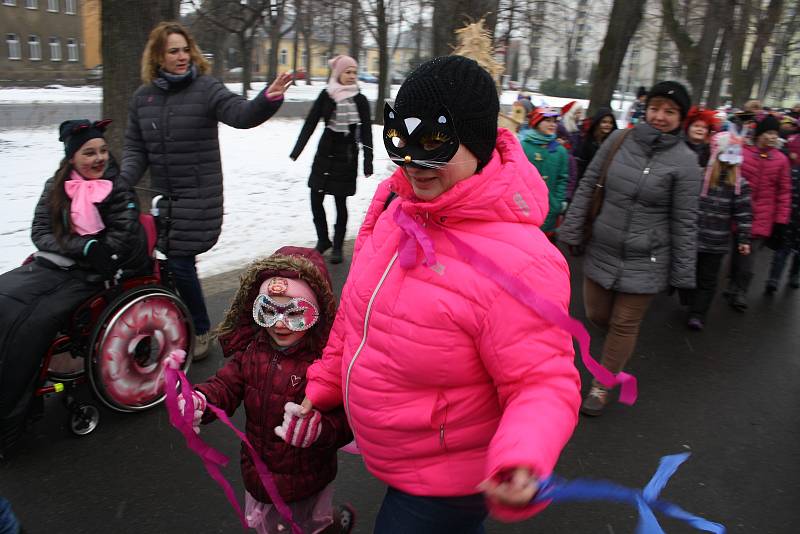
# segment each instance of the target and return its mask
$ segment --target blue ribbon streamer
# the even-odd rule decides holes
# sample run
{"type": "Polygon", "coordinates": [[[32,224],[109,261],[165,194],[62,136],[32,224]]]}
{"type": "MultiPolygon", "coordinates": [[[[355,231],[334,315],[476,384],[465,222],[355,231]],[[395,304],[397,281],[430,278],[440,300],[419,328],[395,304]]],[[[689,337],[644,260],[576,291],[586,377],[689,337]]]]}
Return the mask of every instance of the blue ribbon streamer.
{"type": "Polygon", "coordinates": [[[639,512],[639,519],[635,534],[665,534],[658,522],[655,512],[685,522],[696,529],[717,534],[724,534],[726,531],[724,526],[693,515],[672,503],[659,499],[659,495],[671,477],[682,463],[688,459],[690,452],[662,457],[658,469],[643,490],[625,487],[610,481],[581,479],[567,480],[553,475],[541,481],[539,490],[531,504],[549,501],[553,503],[600,501],[632,504],[637,507],[639,512]]]}

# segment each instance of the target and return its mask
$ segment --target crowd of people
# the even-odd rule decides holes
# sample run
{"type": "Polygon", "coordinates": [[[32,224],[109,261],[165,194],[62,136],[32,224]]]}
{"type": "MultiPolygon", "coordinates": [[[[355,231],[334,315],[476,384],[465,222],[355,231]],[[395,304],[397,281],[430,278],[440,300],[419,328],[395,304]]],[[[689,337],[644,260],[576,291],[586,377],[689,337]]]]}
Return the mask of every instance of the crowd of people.
{"type": "Polygon", "coordinates": [[[351,532],[355,516],[351,507],[332,505],[337,450],[354,439],[370,472],[389,486],[374,527],[375,533],[481,533],[487,516],[516,521],[539,513],[543,504],[532,504],[541,480],[549,475],[578,422],[578,413],[599,416],[609,403],[609,385],[594,379],[582,401],[571,336],[556,318],[568,314],[571,288],[565,252],[584,258],[582,289],[587,321],[606,331],[600,363],[615,376],[622,372],[634,352],[641,325],[655,294],[676,290],[687,309],[687,328],[703,330],[725,256],[731,254],[725,297],[732,308],[745,312],[756,258],[765,247],[774,250],[765,294],[778,292],[787,261],[790,288],[800,288],[800,141],[797,112],[779,114],[752,102],[739,113],[696,108],[684,85],[668,80],[640,90],[628,125],[620,129],[612,109],[600,108],[589,118],[575,101],[559,109],[519,101],[526,117],[518,132],[498,128],[499,99],[493,78],[477,62],[459,55],[432,59],[413,70],[384,111],[383,144],[397,170],[379,186],[356,238],[348,280],[337,305],[323,255],[333,264],[342,262],[347,219],[346,197],[355,193],[359,151],[363,151],[363,174],[372,175],[373,148],[369,104],[356,85],[356,60],[343,55],[330,60],[331,78],[311,109],[290,158],[297,159],[321,118],[325,124],[308,181],[317,242],[313,249],[287,246],[249,265],[222,323],[212,330],[195,267],[195,257],[213,247],[221,231],[223,185],[217,130],[218,121],[243,129],[260,125],[277,111],[292,80],[283,74],[249,102],[213,78],[191,34],[178,23],[161,23],[152,32],[142,60],[142,86],[132,97],[120,167],[111,156],[103,136],[107,121],[69,120],[59,127],[66,157],[45,187],[32,224],[34,261],[0,276],[2,339],[0,343],[0,431],[21,424],[47,343],[63,325],[73,307],[109,280],[136,276],[150,270],[133,187],[149,169],[153,187],[169,201],[171,224],[159,237],[178,292],[189,308],[198,338],[193,359],[201,359],[216,336],[226,360],[214,377],[179,395],[180,411],[192,411],[195,430],[216,419],[209,404],[231,414],[244,404],[247,439],[273,475],[282,502],[273,501],[246,447],[241,458],[248,526],[262,533],[289,531],[293,522],[307,532],[351,532]],[[331,241],[323,202],[325,194],[335,197],[337,216],[331,241]]]}

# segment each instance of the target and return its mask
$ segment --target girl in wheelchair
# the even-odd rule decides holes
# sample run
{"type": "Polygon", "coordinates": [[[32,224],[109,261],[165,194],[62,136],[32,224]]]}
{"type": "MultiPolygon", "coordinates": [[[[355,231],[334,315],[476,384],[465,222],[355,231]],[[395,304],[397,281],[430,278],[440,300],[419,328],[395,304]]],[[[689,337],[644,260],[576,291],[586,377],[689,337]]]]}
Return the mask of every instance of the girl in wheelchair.
{"type": "Polygon", "coordinates": [[[47,180],[35,210],[31,236],[37,250],[26,264],[0,276],[0,456],[14,442],[29,412],[42,361],[54,337],[67,326],[73,312],[78,305],[103,288],[105,283],[148,273],[151,268],[145,235],[140,223],[136,196],[120,176],[103,135],[109,121],[69,120],[59,126],[59,141],[64,142],[65,156],[53,177],[47,180]]]}
{"type": "MultiPolygon", "coordinates": [[[[353,525],[353,511],[348,507],[333,508],[333,482],[337,469],[337,450],[353,439],[343,408],[326,413],[314,412],[301,421],[297,416],[305,391],[307,367],[322,354],[335,314],[336,304],[323,256],[313,248],[283,247],[271,256],[254,262],[242,276],[241,285],[217,332],[225,355],[230,360],[212,378],[196,387],[188,401],[180,393],[178,400],[179,409],[194,409],[195,432],[199,432],[199,424],[213,421],[215,417],[206,407],[209,402],[231,415],[243,402],[246,414],[246,435],[272,473],[279,492],[291,509],[293,517],[304,532],[348,533],[353,525]]],[[[245,513],[249,526],[261,534],[290,531],[262,487],[254,464],[243,445],[241,455],[241,468],[246,490],[245,513]]]]}

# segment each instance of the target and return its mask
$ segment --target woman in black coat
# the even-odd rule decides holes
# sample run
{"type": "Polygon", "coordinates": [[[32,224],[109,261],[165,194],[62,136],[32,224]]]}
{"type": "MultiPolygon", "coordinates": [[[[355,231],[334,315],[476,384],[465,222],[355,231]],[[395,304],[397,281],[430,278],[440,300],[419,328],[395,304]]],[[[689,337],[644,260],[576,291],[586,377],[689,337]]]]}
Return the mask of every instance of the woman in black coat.
{"type": "Polygon", "coordinates": [[[196,268],[196,256],[212,248],[220,236],[223,217],[223,180],[218,135],[218,121],[239,129],[253,128],[263,123],[278,110],[283,100],[283,95],[291,81],[291,74],[282,74],[271,85],[249,101],[227,89],[222,82],[206,74],[210,68],[189,32],[180,23],[162,22],[151,31],[142,59],[141,72],[143,84],[134,94],[130,103],[121,173],[131,185],[135,185],[149,168],[152,187],[170,200],[168,228],[160,233],[159,249],[167,255],[167,264],[179,293],[191,312],[196,334],[193,357],[197,362],[208,354],[210,322],[196,268]]]}
{"type": "Polygon", "coordinates": [[[311,189],[311,207],[318,240],[315,248],[321,253],[333,246],[330,263],[342,263],[342,248],[345,237],[348,216],[346,198],[355,194],[359,145],[364,148],[364,174],[368,177],[373,173],[372,160],[373,155],[370,111],[368,101],[359,91],[357,84],[357,62],[349,56],[340,55],[330,61],[331,75],[326,89],[322,91],[312,107],[290,157],[295,161],[306,145],[320,119],[324,119],[326,127],[320,140],[308,184],[311,189]],[[327,222],[323,202],[325,194],[334,195],[337,212],[333,243],[329,238],[327,222]]]}
{"type": "Polygon", "coordinates": [[[31,234],[36,250],[33,261],[0,276],[0,455],[14,440],[30,409],[39,369],[46,352],[57,333],[65,327],[78,305],[102,289],[105,281],[149,273],[151,266],[145,234],[139,222],[139,213],[136,196],[119,174],[103,135],[107,121],[72,120],[60,124],[60,139],[65,144],[65,156],[54,176],[47,181],[35,210],[31,234]]]}

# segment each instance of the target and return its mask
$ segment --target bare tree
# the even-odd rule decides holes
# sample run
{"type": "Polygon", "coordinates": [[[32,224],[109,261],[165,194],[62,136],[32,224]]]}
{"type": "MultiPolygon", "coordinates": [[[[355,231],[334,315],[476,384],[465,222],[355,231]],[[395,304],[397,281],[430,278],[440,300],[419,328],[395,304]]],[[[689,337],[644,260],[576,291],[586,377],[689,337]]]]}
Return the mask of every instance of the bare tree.
{"type": "Polygon", "coordinates": [[[641,21],[646,0],[614,0],[603,45],[599,55],[596,74],[591,90],[589,115],[593,114],[599,107],[609,107],[628,46],[641,21]]]}
{"type": "Polygon", "coordinates": [[[287,0],[269,0],[264,13],[264,22],[265,28],[269,36],[270,48],[267,60],[267,80],[272,80],[278,75],[278,56],[280,44],[280,40],[292,29],[292,25],[285,25],[287,6],[287,0]]]}
{"type": "Polygon", "coordinates": [[[102,40],[101,49],[104,67],[103,72],[103,96],[102,115],[114,121],[106,137],[115,155],[121,156],[123,144],[124,129],[127,121],[129,102],[133,93],[141,84],[140,66],[145,43],[150,32],[157,23],[163,20],[176,20],[178,12],[178,0],[102,0],[101,5],[102,40]]]}
{"type": "Polygon", "coordinates": [[[773,47],[773,51],[769,69],[764,81],[760,84],[759,91],[759,99],[764,100],[776,78],[785,58],[789,51],[792,40],[800,25],[800,8],[796,3],[787,14],[786,19],[777,33],[779,36],[773,47]]]}
{"type": "Polygon", "coordinates": [[[760,5],[754,5],[754,0],[736,0],[735,30],[732,39],[730,77],[732,85],[732,97],[734,106],[742,106],[750,96],[756,76],[761,70],[763,52],[769,42],[772,32],[780,17],[783,7],[783,0],[770,0],[765,12],[761,13],[760,5]],[[749,40],[749,31],[756,15],[758,16],[754,38],[749,40]],[[748,46],[750,51],[746,65],[744,61],[744,51],[748,46]]]}
{"type": "Polygon", "coordinates": [[[713,109],[719,106],[720,102],[720,94],[726,61],[728,56],[730,45],[729,47],[731,32],[730,25],[726,25],[718,45],[715,57],[711,80],[706,101],[706,107],[713,109]]]}
{"type": "Polygon", "coordinates": [[[200,17],[235,36],[242,62],[242,94],[246,97],[249,91],[252,78],[252,54],[256,35],[264,19],[266,12],[275,0],[224,0],[217,2],[210,0],[188,0],[200,17]]]}
{"type": "Polygon", "coordinates": [[[349,0],[350,6],[350,44],[349,54],[358,62],[361,49],[361,37],[360,12],[361,12],[359,0],[349,0]]]}
{"type": "Polygon", "coordinates": [[[526,14],[529,35],[528,40],[528,49],[529,63],[524,75],[523,86],[527,86],[528,80],[532,74],[538,78],[540,65],[540,52],[542,44],[542,29],[544,29],[547,0],[537,0],[534,2],[528,2],[526,14]]]}
{"type": "Polygon", "coordinates": [[[676,16],[676,5],[675,0],[661,0],[664,27],[671,38],[677,46],[681,61],[687,67],[687,79],[691,88],[693,102],[699,104],[702,100],[714,49],[720,29],[727,22],[726,16],[730,12],[726,7],[728,0],[707,0],[704,14],[698,20],[691,16],[696,14],[700,7],[689,0],[685,2],[684,23],[679,22],[676,16]],[[699,40],[695,41],[690,33],[700,34],[699,40]]]}

